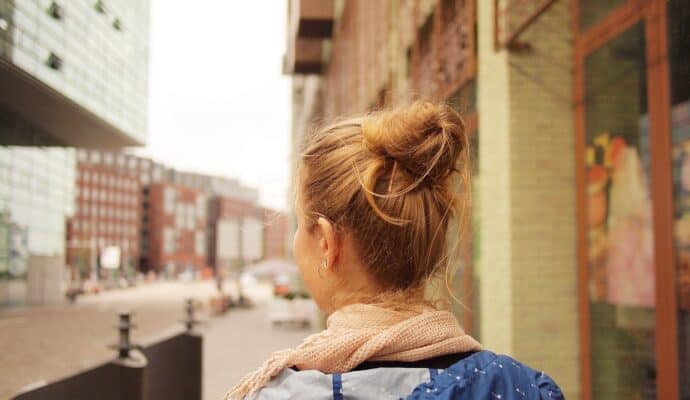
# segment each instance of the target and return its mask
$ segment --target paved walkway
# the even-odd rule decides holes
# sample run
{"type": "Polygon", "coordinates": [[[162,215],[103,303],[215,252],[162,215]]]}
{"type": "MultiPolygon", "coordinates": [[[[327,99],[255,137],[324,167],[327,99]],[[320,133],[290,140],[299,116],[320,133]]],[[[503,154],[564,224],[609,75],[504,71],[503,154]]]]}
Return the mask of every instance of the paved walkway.
{"type": "Polygon", "coordinates": [[[248,310],[232,311],[222,318],[211,320],[208,327],[204,328],[204,400],[221,400],[225,392],[247,373],[259,367],[273,351],[293,347],[299,344],[303,338],[312,331],[289,327],[272,328],[266,319],[262,306],[248,310]]]}
{"type": "MultiPolygon", "coordinates": [[[[208,299],[216,293],[213,281],[197,282],[165,282],[145,285],[135,288],[81,297],[75,305],[63,304],[47,307],[20,307],[0,309],[0,399],[8,398],[23,387],[41,382],[50,382],[90,367],[113,357],[115,353],[106,346],[116,342],[116,312],[125,308],[133,311],[137,329],[132,333],[133,341],[143,344],[182,329],[179,321],[183,316],[184,298],[193,297],[208,304],[208,299]]],[[[275,350],[296,345],[310,332],[305,330],[273,329],[265,318],[264,302],[270,297],[270,288],[258,285],[247,289],[247,294],[258,302],[257,307],[247,310],[233,310],[220,317],[208,317],[206,305],[200,316],[207,321],[200,329],[204,335],[204,399],[217,399],[244,374],[259,366],[266,356],[275,350]]]]}

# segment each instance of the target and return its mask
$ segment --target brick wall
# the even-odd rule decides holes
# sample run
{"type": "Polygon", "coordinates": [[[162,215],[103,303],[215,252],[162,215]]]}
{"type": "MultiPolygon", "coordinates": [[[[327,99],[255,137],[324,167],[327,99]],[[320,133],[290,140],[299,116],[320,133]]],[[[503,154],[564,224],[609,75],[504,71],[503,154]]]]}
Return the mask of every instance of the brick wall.
{"type": "Polygon", "coordinates": [[[150,268],[160,272],[170,265],[174,272],[180,272],[189,266],[199,270],[207,266],[207,255],[206,234],[207,222],[205,196],[202,192],[179,185],[165,183],[150,185],[150,208],[149,212],[150,224],[150,239],[149,260],[150,268]],[[167,191],[174,194],[174,200],[166,207],[166,195],[167,191]],[[197,249],[197,236],[203,236],[204,240],[201,247],[197,249]],[[168,240],[173,245],[166,245],[166,235],[172,235],[172,239],[168,240]],[[203,213],[200,208],[197,203],[203,203],[203,213]]]}
{"type": "Polygon", "coordinates": [[[138,265],[141,210],[141,188],[139,177],[135,174],[121,171],[113,167],[79,162],[77,166],[75,213],[68,221],[66,263],[77,269],[82,278],[86,278],[93,263],[104,248],[108,246],[115,246],[120,248],[122,256],[122,264],[135,269],[138,265]]]}

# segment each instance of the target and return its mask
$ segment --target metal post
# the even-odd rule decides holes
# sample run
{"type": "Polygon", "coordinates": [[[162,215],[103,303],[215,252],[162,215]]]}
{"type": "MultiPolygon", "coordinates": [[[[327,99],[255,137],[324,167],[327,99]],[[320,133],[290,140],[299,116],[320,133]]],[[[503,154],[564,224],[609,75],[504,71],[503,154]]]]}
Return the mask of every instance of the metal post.
{"type": "Polygon", "coordinates": [[[185,302],[186,319],[183,321],[186,327],[187,333],[190,333],[195,329],[193,328],[201,322],[195,317],[195,302],[193,298],[189,298],[185,302]]]}
{"type": "Polygon", "coordinates": [[[109,346],[118,350],[118,359],[130,359],[130,350],[140,348],[140,346],[132,343],[130,339],[130,329],[137,327],[131,323],[131,313],[128,311],[125,311],[118,313],[119,321],[117,328],[119,332],[119,340],[117,344],[109,346]]]}
{"type": "Polygon", "coordinates": [[[130,337],[130,330],[135,327],[131,322],[131,314],[128,310],[118,313],[119,322],[117,326],[119,333],[119,340],[117,344],[109,346],[118,350],[118,357],[114,360],[111,363],[116,370],[116,375],[118,378],[117,390],[121,399],[142,400],[145,398],[145,371],[148,363],[147,359],[141,351],[142,347],[131,342],[130,337]]]}

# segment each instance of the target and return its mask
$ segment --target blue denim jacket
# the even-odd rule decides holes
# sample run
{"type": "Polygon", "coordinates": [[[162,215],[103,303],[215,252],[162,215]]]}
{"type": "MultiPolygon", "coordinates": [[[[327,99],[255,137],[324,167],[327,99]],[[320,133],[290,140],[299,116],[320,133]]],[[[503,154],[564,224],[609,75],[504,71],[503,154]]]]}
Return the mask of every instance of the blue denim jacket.
{"type": "Polygon", "coordinates": [[[452,399],[531,400],[560,400],[565,398],[555,382],[543,372],[537,371],[505,355],[497,355],[489,351],[482,351],[471,355],[442,370],[421,368],[378,368],[338,374],[325,374],[315,370],[299,371],[286,369],[261,390],[246,398],[260,400],[289,399],[344,399],[357,400],[380,399],[425,399],[448,400],[452,399]]]}

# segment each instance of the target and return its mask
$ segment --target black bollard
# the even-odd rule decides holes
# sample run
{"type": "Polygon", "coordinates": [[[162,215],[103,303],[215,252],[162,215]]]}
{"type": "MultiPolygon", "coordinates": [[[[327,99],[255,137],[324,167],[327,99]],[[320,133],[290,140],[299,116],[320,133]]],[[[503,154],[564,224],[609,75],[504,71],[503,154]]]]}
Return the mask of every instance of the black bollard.
{"type": "Polygon", "coordinates": [[[118,350],[118,359],[126,359],[130,358],[130,351],[139,346],[131,344],[130,335],[130,330],[137,327],[131,324],[131,313],[127,311],[118,313],[119,322],[116,327],[119,332],[119,340],[117,344],[109,346],[118,350]]]}
{"type": "Polygon", "coordinates": [[[185,302],[185,311],[186,317],[184,321],[186,328],[187,333],[191,333],[194,329],[195,326],[200,324],[200,320],[196,319],[195,312],[195,302],[193,298],[188,298],[185,302]]]}
{"type": "Polygon", "coordinates": [[[141,351],[141,346],[132,343],[130,337],[130,330],[136,327],[131,322],[131,313],[126,311],[118,313],[119,321],[117,327],[119,334],[119,340],[117,344],[109,346],[118,350],[118,357],[110,363],[115,369],[115,374],[118,382],[117,386],[118,398],[124,399],[143,400],[145,392],[145,384],[144,375],[147,364],[147,359],[141,351]]]}

